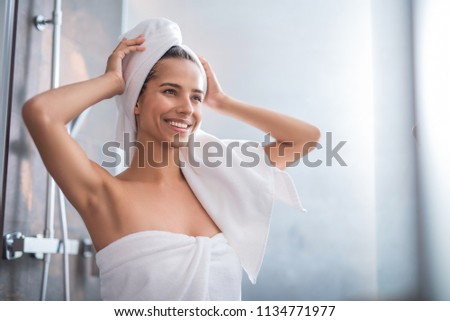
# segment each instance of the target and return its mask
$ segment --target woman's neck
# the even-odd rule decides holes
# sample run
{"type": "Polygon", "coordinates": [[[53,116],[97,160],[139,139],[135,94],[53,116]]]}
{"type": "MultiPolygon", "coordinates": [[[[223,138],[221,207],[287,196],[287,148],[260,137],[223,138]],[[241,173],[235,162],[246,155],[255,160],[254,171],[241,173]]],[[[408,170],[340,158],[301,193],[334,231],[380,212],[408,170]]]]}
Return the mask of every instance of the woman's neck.
{"type": "Polygon", "coordinates": [[[133,148],[133,154],[130,166],[126,171],[126,174],[129,178],[141,181],[151,181],[155,182],[168,180],[179,179],[183,177],[180,169],[179,150],[180,149],[169,146],[167,142],[157,145],[152,142],[143,148],[143,145],[138,143],[136,148],[133,148]]]}

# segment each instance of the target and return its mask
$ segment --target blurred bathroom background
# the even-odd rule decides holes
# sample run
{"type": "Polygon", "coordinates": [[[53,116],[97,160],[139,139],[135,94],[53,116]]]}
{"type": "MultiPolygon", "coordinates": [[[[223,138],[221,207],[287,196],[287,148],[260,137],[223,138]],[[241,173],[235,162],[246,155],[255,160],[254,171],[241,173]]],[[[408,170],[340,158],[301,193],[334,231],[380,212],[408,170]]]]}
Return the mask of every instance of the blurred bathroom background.
{"type": "MultiPolygon", "coordinates": [[[[150,17],[166,16],[180,25],[185,43],[211,63],[224,90],[236,98],[301,118],[318,126],[322,130],[321,146],[296,166],[288,169],[294,180],[307,213],[300,213],[282,204],[276,204],[264,263],[256,285],[251,285],[244,275],[243,300],[450,300],[450,176],[449,119],[450,89],[450,2],[446,0],[237,0],[219,1],[197,0],[61,0],[60,85],[97,77],[104,71],[106,59],[115,47],[121,32],[150,17]]],[[[17,231],[30,238],[44,233],[47,204],[47,175],[37,151],[22,121],[21,108],[24,101],[51,86],[53,26],[50,22],[42,32],[35,27],[34,18],[39,15],[51,20],[56,0],[0,0],[0,123],[1,213],[2,249],[8,248],[5,236],[17,231]]],[[[72,300],[99,300],[99,279],[84,223],[67,201],[68,238],[85,244],[84,254],[70,255],[70,295],[72,300]]],[[[44,261],[25,252],[21,257],[0,260],[0,300],[39,300],[42,294],[44,261]]],[[[94,106],[80,123],[76,137],[91,159],[101,162],[108,159],[102,152],[102,144],[113,139],[116,113],[113,99],[94,106]]],[[[232,119],[216,114],[205,107],[203,127],[218,137],[263,141],[264,133],[232,119]]],[[[52,254],[46,287],[46,300],[64,300],[63,254],[52,254]]],[[[55,238],[62,239],[59,215],[55,214],[55,238]]]]}

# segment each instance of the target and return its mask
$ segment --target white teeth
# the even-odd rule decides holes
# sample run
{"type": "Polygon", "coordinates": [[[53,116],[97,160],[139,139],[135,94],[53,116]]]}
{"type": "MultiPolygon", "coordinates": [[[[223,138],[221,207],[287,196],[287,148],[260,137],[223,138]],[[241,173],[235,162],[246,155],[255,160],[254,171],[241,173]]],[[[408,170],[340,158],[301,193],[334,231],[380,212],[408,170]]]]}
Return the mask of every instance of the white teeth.
{"type": "Polygon", "coordinates": [[[173,126],[184,129],[185,129],[189,126],[187,124],[175,122],[173,121],[169,121],[168,123],[173,126]]]}

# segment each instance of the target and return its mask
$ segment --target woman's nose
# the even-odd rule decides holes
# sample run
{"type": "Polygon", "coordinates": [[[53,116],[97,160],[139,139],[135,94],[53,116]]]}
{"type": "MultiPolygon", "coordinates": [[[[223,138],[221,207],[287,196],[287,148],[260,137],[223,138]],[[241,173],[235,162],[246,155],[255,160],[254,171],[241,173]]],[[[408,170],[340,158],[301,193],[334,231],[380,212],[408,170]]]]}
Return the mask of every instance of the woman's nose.
{"type": "Polygon", "coordinates": [[[176,111],[179,113],[185,114],[189,115],[193,113],[194,109],[193,108],[192,101],[191,103],[190,97],[183,97],[178,103],[177,108],[176,106],[176,111]]]}

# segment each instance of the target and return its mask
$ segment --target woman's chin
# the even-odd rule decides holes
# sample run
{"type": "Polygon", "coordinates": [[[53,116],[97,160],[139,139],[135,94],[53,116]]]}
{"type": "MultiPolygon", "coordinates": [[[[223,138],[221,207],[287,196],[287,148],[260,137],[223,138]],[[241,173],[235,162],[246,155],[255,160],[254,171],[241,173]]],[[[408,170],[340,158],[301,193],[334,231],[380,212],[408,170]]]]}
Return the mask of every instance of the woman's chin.
{"type": "Polygon", "coordinates": [[[190,134],[175,134],[172,138],[171,143],[171,147],[179,148],[180,147],[187,147],[188,145],[190,134]]]}

